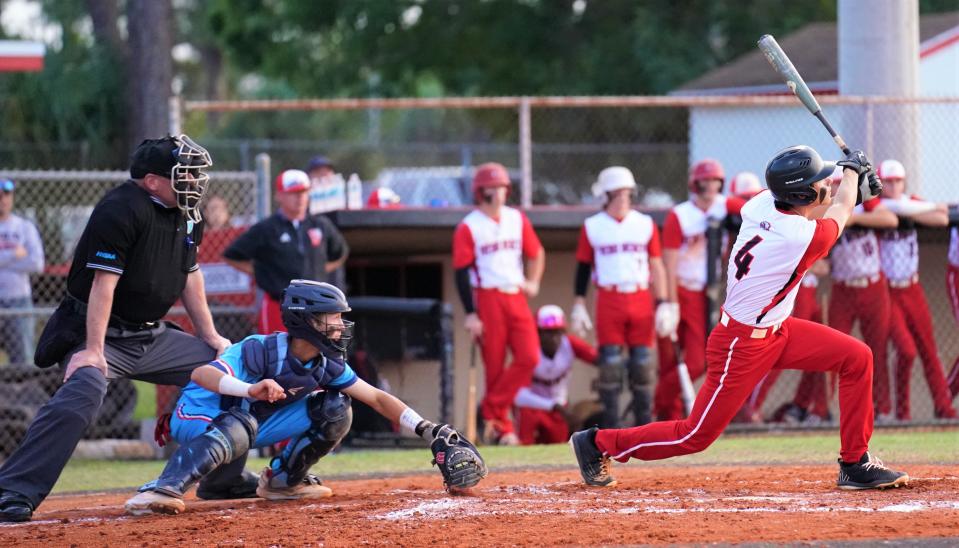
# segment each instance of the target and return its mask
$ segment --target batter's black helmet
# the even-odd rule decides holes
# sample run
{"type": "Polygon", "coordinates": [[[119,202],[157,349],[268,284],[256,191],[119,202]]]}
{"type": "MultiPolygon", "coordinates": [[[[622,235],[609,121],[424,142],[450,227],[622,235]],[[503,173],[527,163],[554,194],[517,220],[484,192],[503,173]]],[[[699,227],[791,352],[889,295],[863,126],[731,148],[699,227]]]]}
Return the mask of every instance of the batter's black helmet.
{"type": "Polygon", "coordinates": [[[343,292],[331,284],[307,280],[298,279],[291,281],[289,286],[284,290],[281,306],[282,320],[290,335],[294,337],[304,339],[322,350],[327,350],[337,353],[345,352],[352,338],[353,322],[343,320],[342,325],[328,326],[321,322],[317,316],[333,313],[345,313],[351,310],[343,292]]]}
{"type": "Polygon", "coordinates": [[[829,178],[835,168],[835,162],[824,162],[818,153],[810,147],[803,145],[798,145],[784,149],[776,154],[767,164],[765,175],[767,186],[776,201],[792,205],[806,205],[815,202],[820,194],[810,186],[817,181],[829,178]]]}

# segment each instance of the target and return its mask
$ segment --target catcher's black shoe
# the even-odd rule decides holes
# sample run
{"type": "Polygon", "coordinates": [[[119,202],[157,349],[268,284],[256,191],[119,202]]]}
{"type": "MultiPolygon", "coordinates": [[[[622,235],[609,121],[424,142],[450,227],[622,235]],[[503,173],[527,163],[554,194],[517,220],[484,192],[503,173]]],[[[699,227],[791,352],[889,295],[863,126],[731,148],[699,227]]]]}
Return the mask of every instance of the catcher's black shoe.
{"type": "Polygon", "coordinates": [[[900,486],[908,484],[909,477],[906,473],[894,471],[888,468],[878,459],[865,452],[858,463],[845,463],[840,458],[839,463],[840,470],[837,485],[840,489],[851,490],[874,489],[881,489],[900,486]]]}
{"type": "Polygon", "coordinates": [[[12,491],[3,491],[0,495],[0,522],[22,522],[29,521],[32,517],[34,506],[27,497],[19,493],[12,491]]]}
{"type": "Polygon", "coordinates": [[[233,499],[256,498],[259,479],[259,475],[244,469],[240,476],[235,477],[230,483],[226,484],[209,485],[203,481],[199,483],[196,493],[198,498],[206,500],[224,500],[233,499]]]}
{"type": "Polygon", "coordinates": [[[570,438],[569,444],[573,451],[578,463],[583,480],[587,485],[601,487],[614,487],[617,482],[610,474],[611,459],[602,453],[595,444],[595,438],[598,428],[593,426],[592,428],[574,433],[570,438]]]}

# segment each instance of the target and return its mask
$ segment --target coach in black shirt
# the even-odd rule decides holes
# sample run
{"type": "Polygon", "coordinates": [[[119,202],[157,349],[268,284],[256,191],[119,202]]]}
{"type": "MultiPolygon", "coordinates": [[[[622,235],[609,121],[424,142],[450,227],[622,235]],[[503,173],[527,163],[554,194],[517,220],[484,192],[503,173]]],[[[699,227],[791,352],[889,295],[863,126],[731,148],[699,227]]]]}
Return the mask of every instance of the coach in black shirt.
{"type": "Polygon", "coordinates": [[[335,225],[325,215],[308,215],[310,180],[305,172],[298,170],[285,170],[276,179],[279,212],[257,223],[233,242],[223,254],[227,262],[234,267],[254,276],[257,285],[265,294],[258,323],[259,332],[267,334],[277,331],[285,331],[280,314],[280,303],[283,291],[293,279],[307,279],[329,282],[329,275],[346,261],[349,247],[335,225]]]}
{"type": "MultiPolygon", "coordinates": [[[[131,157],[131,180],[108,192],[94,209],[77,246],[68,278],[68,293],[49,320],[39,340],[35,360],[42,368],[58,363],[65,368],[63,385],[38,413],[21,444],[0,469],[0,521],[27,521],[49,492],[102,403],[109,379],[128,378],[182,386],[188,383],[193,369],[212,360],[231,343],[216,332],[206,301],[203,278],[196,263],[197,246],[202,238],[202,223],[197,209],[209,176],[203,171],[212,164],[208,152],[184,135],[143,141],[131,157]],[[180,297],[200,338],[172,328],[160,320],[180,297]]],[[[228,471],[234,485],[244,484],[248,492],[250,477],[240,477],[241,468],[228,471]]]]}

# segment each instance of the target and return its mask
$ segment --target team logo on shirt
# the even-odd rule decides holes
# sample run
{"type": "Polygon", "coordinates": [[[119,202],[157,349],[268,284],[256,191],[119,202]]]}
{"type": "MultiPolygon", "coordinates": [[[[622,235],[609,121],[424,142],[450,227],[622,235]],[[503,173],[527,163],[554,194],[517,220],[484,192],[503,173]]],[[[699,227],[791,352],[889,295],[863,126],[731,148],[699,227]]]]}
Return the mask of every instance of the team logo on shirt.
{"type": "Polygon", "coordinates": [[[322,240],[323,234],[321,228],[310,228],[307,232],[313,247],[318,247],[322,240]]]}
{"type": "Polygon", "coordinates": [[[292,239],[290,235],[286,232],[285,232],[280,236],[279,241],[282,243],[289,243],[292,239]]]}
{"type": "Polygon", "coordinates": [[[764,220],[765,221],[760,222],[759,226],[764,230],[769,231],[771,230],[771,225],[769,222],[764,220]]]}
{"type": "Polygon", "coordinates": [[[479,250],[481,254],[485,254],[494,253],[501,250],[505,250],[520,249],[522,243],[518,240],[503,240],[505,241],[493,242],[479,246],[479,250]]]}

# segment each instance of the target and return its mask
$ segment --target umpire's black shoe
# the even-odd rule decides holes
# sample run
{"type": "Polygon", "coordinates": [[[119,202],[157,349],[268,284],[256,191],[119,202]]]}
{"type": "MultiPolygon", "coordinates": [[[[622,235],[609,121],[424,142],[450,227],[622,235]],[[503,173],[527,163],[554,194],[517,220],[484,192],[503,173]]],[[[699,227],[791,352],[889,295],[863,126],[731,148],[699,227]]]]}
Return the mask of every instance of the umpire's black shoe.
{"type": "Polygon", "coordinates": [[[610,474],[610,468],[611,462],[608,456],[604,455],[597,447],[595,443],[595,438],[598,428],[593,426],[592,428],[574,433],[570,438],[569,443],[578,462],[582,477],[587,485],[601,487],[614,487],[617,482],[610,474]]]}
{"type": "Polygon", "coordinates": [[[206,500],[220,500],[233,499],[256,498],[259,476],[251,471],[244,470],[239,477],[235,477],[231,483],[225,484],[208,485],[204,480],[200,482],[197,488],[196,494],[198,498],[206,500]]]}
{"type": "Polygon", "coordinates": [[[841,489],[851,490],[872,489],[881,489],[900,486],[908,484],[909,477],[906,473],[894,471],[888,468],[878,459],[865,452],[858,463],[845,463],[840,458],[839,463],[840,468],[837,486],[841,489]]]}
{"type": "Polygon", "coordinates": [[[3,491],[0,495],[0,522],[23,522],[31,520],[34,508],[33,505],[27,497],[19,493],[11,491],[3,491]]]}

